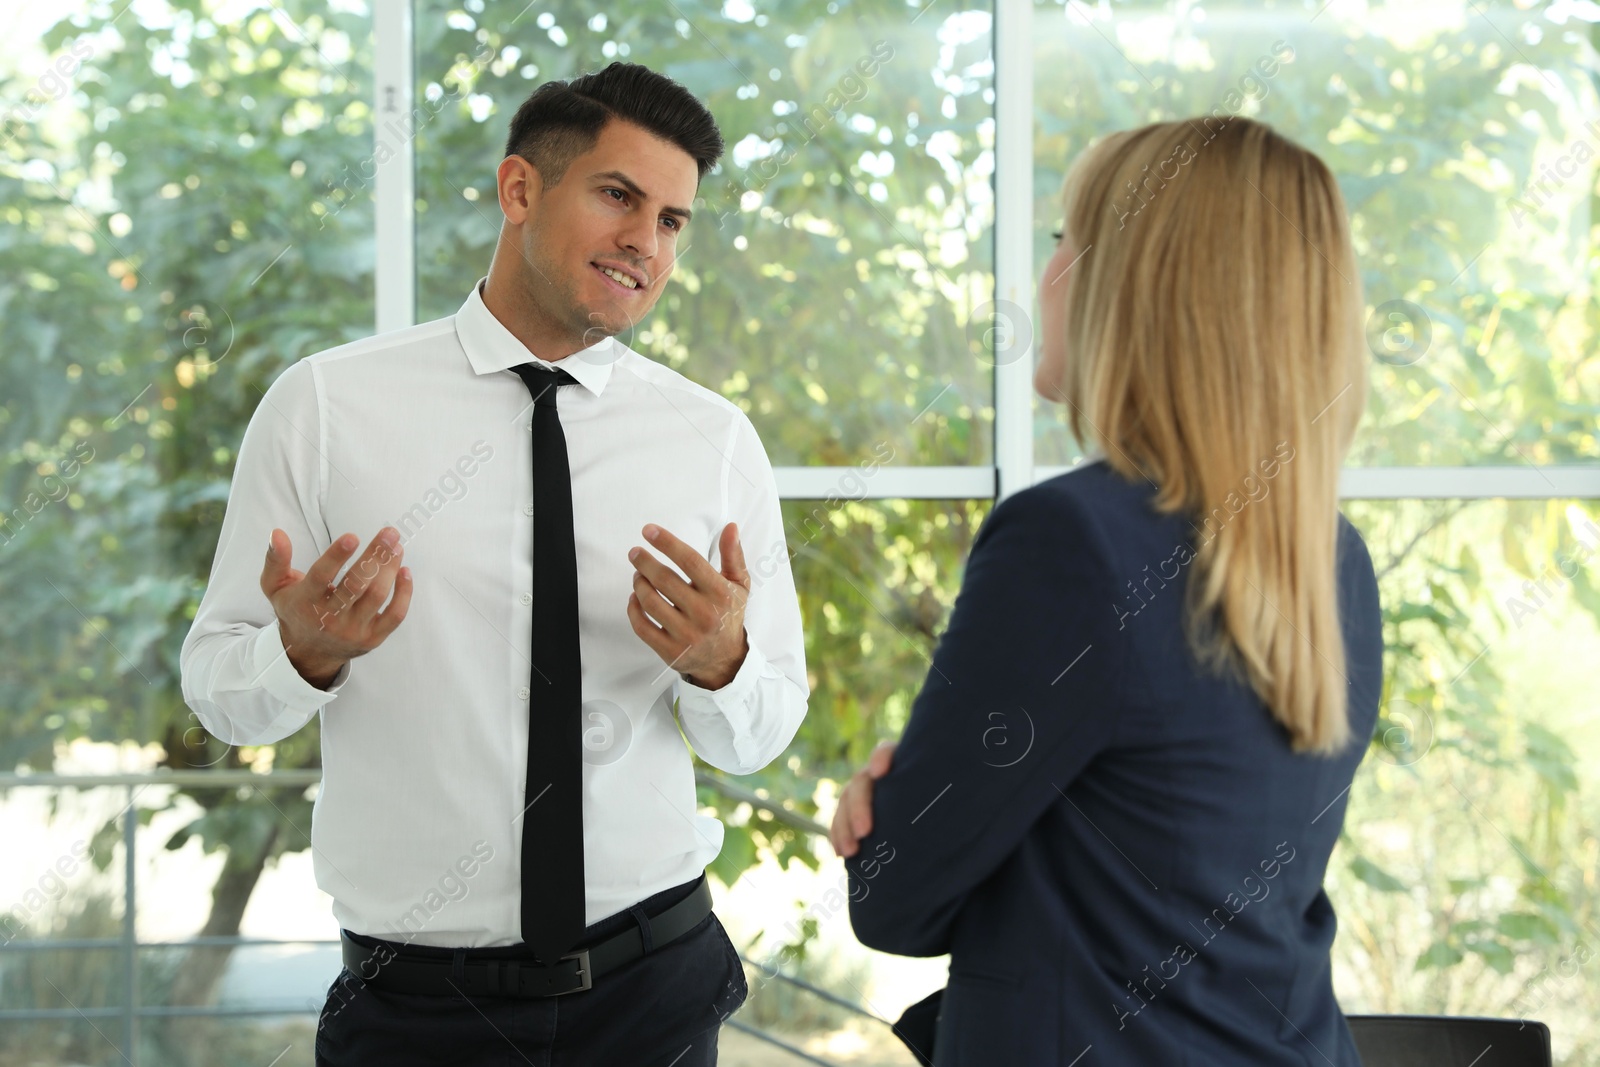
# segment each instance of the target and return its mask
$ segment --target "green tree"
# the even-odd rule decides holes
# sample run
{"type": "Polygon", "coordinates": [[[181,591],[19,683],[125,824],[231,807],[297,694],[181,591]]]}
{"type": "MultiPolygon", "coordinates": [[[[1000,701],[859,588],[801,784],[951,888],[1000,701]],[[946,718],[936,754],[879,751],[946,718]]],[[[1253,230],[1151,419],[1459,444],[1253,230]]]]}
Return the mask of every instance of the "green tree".
{"type": "MultiPolygon", "coordinates": [[[[173,3],[163,19],[91,4],[52,27],[43,43],[52,54],[91,51],[61,107],[10,113],[0,174],[3,375],[0,572],[4,601],[0,747],[6,766],[50,769],[61,747],[78,739],[158,745],[166,767],[316,767],[319,757],[314,727],[270,749],[235,749],[208,738],[180,696],[177,654],[207,577],[240,433],[267,385],[290,361],[371,332],[373,239],[370,201],[328,220],[284,207],[314,200],[306,162],[355,156],[371,129],[363,73],[370,66],[368,21],[301,2],[217,21],[211,3],[173,3]]],[[[201,813],[166,843],[176,849],[192,836],[225,857],[201,935],[233,935],[262,870],[280,855],[307,848],[311,806],[301,790],[196,788],[177,791],[201,813]]],[[[228,951],[195,949],[170,990],[176,1004],[211,1000],[228,951]]],[[[36,90],[13,77],[7,100],[36,90]]]]}
{"type": "MultiPolygon", "coordinates": [[[[192,0],[131,9],[85,0],[45,36],[52,57],[90,51],[60,99],[32,72],[7,72],[0,166],[0,455],[0,640],[0,761],[45,770],[74,739],[157,744],[165,767],[316,767],[315,726],[271,747],[233,749],[206,738],[178,693],[177,653],[207,577],[241,431],[270,381],[295,359],[372,332],[374,217],[364,167],[372,153],[370,20],[351,5],[282,0],[256,7],[192,0]]],[[[841,778],[904,723],[989,501],[863,500],[883,466],[990,463],[994,409],[982,309],[992,296],[993,87],[988,8],[947,0],[923,14],[895,0],[621,5],[422,0],[416,11],[419,100],[428,104],[416,135],[419,319],[450,314],[485,267],[499,227],[491,180],[510,111],[538,82],[628,57],[692,86],[716,112],[732,151],[705,183],[677,282],[628,343],[734,399],[751,414],[775,463],[853,468],[827,499],[784,504],[813,680],[811,711],[791,754],[742,783],[801,816],[815,817],[817,782],[841,778]]],[[[1369,304],[1410,303],[1400,322],[1377,316],[1372,397],[1353,463],[1567,463],[1595,457],[1594,171],[1534,194],[1549,159],[1582,139],[1596,107],[1594,25],[1554,21],[1553,4],[1467,5],[1459,20],[1407,25],[1402,4],[1371,5],[1369,29],[1280,0],[1234,9],[1193,3],[1165,30],[1173,4],[1144,1],[1035,7],[1037,260],[1042,264],[1065,164],[1102,131],[1221,108],[1260,115],[1323,154],[1351,203],[1369,304]],[[1294,52],[1274,75],[1245,79],[1280,40],[1294,52]]],[[[1547,1010],[1549,979],[1595,930],[1594,803],[1569,745],[1507,691],[1497,635],[1516,622],[1492,598],[1480,558],[1490,544],[1510,570],[1535,578],[1575,545],[1560,503],[1349,505],[1383,571],[1387,656],[1384,719],[1352,796],[1347,835],[1329,879],[1344,921],[1340,963],[1380,1010],[1547,1010]],[[1383,842],[1395,810],[1428,848],[1402,863],[1383,842]],[[1490,817],[1473,817],[1452,783],[1490,817]]],[[[297,791],[192,789],[173,799],[200,812],[168,845],[194,838],[226,859],[202,933],[232,934],[264,867],[308,845],[309,801],[297,791]]],[[[716,874],[730,882],[764,853],[814,865],[813,844],[788,823],[707,787],[700,798],[731,824],[716,874]]],[[[170,994],[175,1003],[212,997],[227,953],[203,949],[182,962],[170,994]]],[[[1039,462],[1065,464],[1079,454],[1055,408],[1038,409],[1039,462]]],[[[1580,569],[1572,600],[1600,618],[1600,598],[1580,569]]],[[[1573,1012],[1573,1062],[1592,1062],[1594,1043],[1573,1012]]]]}

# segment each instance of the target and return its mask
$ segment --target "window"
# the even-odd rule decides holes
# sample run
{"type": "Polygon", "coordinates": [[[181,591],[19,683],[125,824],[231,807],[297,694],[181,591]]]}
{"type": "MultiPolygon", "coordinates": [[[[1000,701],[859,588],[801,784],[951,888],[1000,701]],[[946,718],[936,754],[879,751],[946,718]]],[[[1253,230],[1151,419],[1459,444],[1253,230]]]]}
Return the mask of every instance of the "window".
{"type": "MultiPolygon", "coordinates": [[[[501,227],[493,180],[511,113],[535,85],[624,58],[665,71],[706,99],[728,142],[721,167],[702,182],[689,244],[665,298],[625,340],[743,406],[777,467],[814,684],[812,710],[794,752],[745,784],[808,818],[827,808],[817,779],[848,775],[877,738],[900,730],[959,585],[965,554],[995,499],[1065,469],[1082,457],[1059,409],[1032,395],[1030,351],[1035,273],[1048,258],[1061,178],[1076,152],[1109,130],[1214,109],[1260,117],[1316,149],[1338,173],[1353,214],[1375,358],[1368,408],[1345,481],[1346,507],[1380,564],[1388,649],[1385,706],[1328,879],[1341,918],[1337,986],[1350,1010],[1521,1013],[1551,1021],[1575,1058],[1600,1041],[1585,938],[1595,929],[1596,746],[1584,688],[1600,607],[1590,567],[1600,545],[1596,343],[1596,11],[1581,0],[1269,0],[1230,4],[1165,0],[686,1],[614,5],[508,0],[135,4],[77,0],[29,14],[12,31],[0,148],[0,339],[0,588],[2,770],[88,769],[97,742],[144,763],[300,774],[279,793],[161,787],[132,802],[140,855],[174,841],[162,871],[202,845],[303,872],[316,731],[258,750],[227,749],[200,736],[178,693],[176,654],[209,569],[239,437],[267,384],[290,362],[343,341],[453,313],[488,263],[501,227]]],[[[802,831],[708,789],[728,827],[725,874],[764,860],[819,862],[802,831]]],[[[125,993],[105,946],[79,958],[34,957],[79,1007],[119,1012],[125,993]]],[[[26,936],[119,937],[115,908],[97,887],[70,916],[28,909],[26,936]]],[[[105,1058],[105,1035],[64,1016],[0,1031],[19,1048],[67,1034],[74,1057],[105,1058]]],[[[205,970],[149,949],[140,999],[152,1005],[205,970]]],[[[208,1045],[178,1023],[144,1020],[145,1061],[208,1045]]],[[[119,848],[117,816],[65,803],[109,857],[119,848]]],[[[258,887],[236,873],[215,883],[219,922],[258,887]]],[[[849,942],[836,907],[800,937],[849,942]]],[[[64,1003],[15,999],[25,978],[4,986],[0,1011],[64,1003]]],[[[283,1044],[257,1033],[244,1057],[266,1062],[283,1044]]],[[[792,938],[780,915],[753,956],[792,938]]],[[[120,1050],[137,1031],[130,1013],[109,1033],[120,1050]]]]}
{"type": "MultiPolygon", "coordinates": [[[[1591,75],[1600,28],[1574,5],[1479,3],[1081,3],[1034,3],[1034,265],[1049,259],[1062,177],[1074,155],[1102,132],[1195,114],[1249,114],[1316,150],[1338,175],[1349,209],[1370,314],[1367,337],[1374,356],[1368,407],[1347,465],[1344,510],[1363,533],[1379,569],[1386,636],[1385,691],[1376,740],[1351,790],[1345,832],[1327,879],[1341,922],[1335,949],[1336,989],[1348,1011],[1524,1015],[1549,1022],[1563,1054],[1595,1041],[1593,998],[1573,977],[1589,957],[1595,820],[1584,655],[1595,647],[1600,606],[1587,561],[1600,551],[1594,499],[1600,484],[1593,413],[1600,386],[1594,294],[1597,101],[1591,75]]],[[[1038,400],[1035,409],[1037,459],[1048,474],[1080,459],[1061,408],[1038,400]]]]}
{"type": "Polygon", "coordinates": [[[993,71],[989,11],[965,0],[929,13],[835,14],[837,3],[796,9],[734,3],[715,8],[664,4],[530,6],[511,0],[466,4],[418,0],[417,95],[425,120],[417,135],[417,314],[423,320],[452,314],[490,261],[501,223],[494,180],[511,115],[534,86],[622,60],[642,63],[691,85],[717,117],[727,148],[718,170],[704,178],[676,275],[656,309],[625,338],[631,346],[733,399],[751,415],[776,466],[850,466],[873,454],[894,456],[893,464],[971,465],[991,462],[993,403],[988,345],[974,314],[992,300],[993,71]]]}

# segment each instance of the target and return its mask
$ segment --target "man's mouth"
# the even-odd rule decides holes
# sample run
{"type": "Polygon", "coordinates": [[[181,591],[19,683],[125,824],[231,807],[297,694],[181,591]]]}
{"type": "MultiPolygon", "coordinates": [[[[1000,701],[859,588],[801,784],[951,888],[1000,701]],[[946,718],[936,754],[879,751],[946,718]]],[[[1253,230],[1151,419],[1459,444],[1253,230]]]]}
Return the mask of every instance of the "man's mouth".
{"type": "Polygon", "coordinates": [[[591,265],[619,288],[628,292],[635,292],[645,287],[645,279],[637,274],[614,266],[597,263],[591,265]]]}

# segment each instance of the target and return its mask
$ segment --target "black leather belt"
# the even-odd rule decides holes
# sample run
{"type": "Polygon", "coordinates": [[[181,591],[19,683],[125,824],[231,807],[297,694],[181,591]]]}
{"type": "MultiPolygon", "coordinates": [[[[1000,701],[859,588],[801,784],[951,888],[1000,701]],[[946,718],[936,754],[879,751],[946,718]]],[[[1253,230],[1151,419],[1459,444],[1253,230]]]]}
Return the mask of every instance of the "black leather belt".
{"type": "MultiPolygon", "coordinates": [[[[403,955],[404,947],[380,940],[372,948],[357,943],[341,930],[343,964],[352,974],[380,989],[396,992],[441,995],[524,997],[550,997],[590,989],[597,978],[645,955],[646,947],[640,927],[635,923],[597,944],[562,957],[554,964],[544,965],[531,958],[473,959],[473,949],[456,950],[453,958],[426,959],[403,955]]],[[[647,920],[650,947],[655,950],[691,931],[712,912],[709,882],[703,874],[691,894],[647,920]]]]}

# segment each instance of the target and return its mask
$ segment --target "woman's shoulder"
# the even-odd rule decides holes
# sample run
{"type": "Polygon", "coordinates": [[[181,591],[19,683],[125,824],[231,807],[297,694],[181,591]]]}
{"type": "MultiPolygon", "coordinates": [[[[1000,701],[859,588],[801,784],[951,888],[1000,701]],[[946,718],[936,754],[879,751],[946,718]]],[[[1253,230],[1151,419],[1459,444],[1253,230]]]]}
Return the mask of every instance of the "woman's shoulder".
{"type": "Polygon", "coordinates": [[[1086,462],[1068,471],[1045,479],[1005,496],[995,504],[980,532],[980,542],[986,531],[992,539],[1000,529],[1012,537],[1024,536],[1052,546],[1082,550],[1085,542],[1097,542],[1096,529],[1107,519],[1105,474],[1110,470],[1104,463],[1086,462]]]}
{"type": "Polygon", "coordinates": [[[1382,612],[1378,581],[1373,561],[1365,541],[1357,527],[1340,511],[1339,516],[1337,559],[1341,612],[1345,617],[1347,642],[1352,652],[1378,662],[1381,671],[1382,641],[1382,612]]]}
{"type": "Polygon", "coordinates": [[[1341,565],[1352,565],[1369,575],[1373,575],[1374,567],[1368,546],[1359,530],[1344,513],[1341,509],[1338,513],[1338,551],[1341,565]]]}
{"type": "Polygon", "coordinates": [[[1129,480],[1102,458],[1089,458],[1069,470],[1043,480],[1002,500],[990,518],[1029,522],[1048,529],[1052,542],[1091,552],[1108,566],[1123,560],[1130,552],[1141,557],[1175,539],[1184,538],[1184,523],[1180,516],[1159,513],[1152,505],[1157,489],[1151,482],[1129,480]]]}
{"type": "Polygon", "coordinates": [[[1040,481],[1007,497],[1007,501],[1020,500],[1023,506],[1031,505],[1037,509],[1085,507],[1097,513],[1116,512],[1119,506],[1131,513],[1153,496],[1155,487],[1147,482],[1129,480],[1119,473],[1103,457],[1085,459],[1070,469],[1040,481]]]}
{"type": "MultiPolygon", "coordinates": [[[[1002,507],[1038,519],[1074,516],[1099,529],[1106,545],[1112,548],[1125,545],[1128,537],[1137,540],[1141,531],[1163,536],[1188,532],[1188,527],[1181,515],[1160,513],[1152,506],[1159,487],[1146,479],[1131,479],[1116,470],[1102,456],[1083,460],[1071,469],[1041,481],[1006,498],[995,510],[996,515],[1002,507]]],[[[1374,564],[1363,536],[1342,510],[1337,512],[1338,530],[1337,544],[1341,569],[1353,568],[1356,578],[1375,583],[1374,564]]]]}

